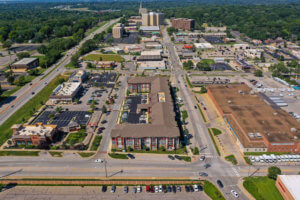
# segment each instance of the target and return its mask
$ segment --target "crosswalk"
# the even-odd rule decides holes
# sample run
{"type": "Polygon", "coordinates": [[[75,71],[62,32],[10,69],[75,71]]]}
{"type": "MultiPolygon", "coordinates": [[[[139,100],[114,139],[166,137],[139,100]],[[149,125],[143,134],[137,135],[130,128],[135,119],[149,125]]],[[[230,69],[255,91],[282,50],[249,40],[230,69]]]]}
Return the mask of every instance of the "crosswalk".
{"type": "Polygon", "coordinates": [[[231,167],[234,173],[237,177],[240,177],[240,175],[236,168],[235,167],[231,167]]]}

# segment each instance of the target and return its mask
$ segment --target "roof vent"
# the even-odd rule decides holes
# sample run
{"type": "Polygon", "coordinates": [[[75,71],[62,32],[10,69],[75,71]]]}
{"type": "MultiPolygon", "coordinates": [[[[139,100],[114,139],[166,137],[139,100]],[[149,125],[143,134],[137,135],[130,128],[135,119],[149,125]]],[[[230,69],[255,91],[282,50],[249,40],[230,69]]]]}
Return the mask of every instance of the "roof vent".
{"type": "Polygon", "coordinates": [[[296,132],[296,128],[293,127],[289,130],[292,132],[296,132]]]}
{"type": "Polygon", "coordinates": [[[295,138],[293,139],[298,140],[298,137],[296,136],[293,137],[295,138]]]}
{"type": "Polygon", "coordinates": [[[228,100],[228,104],[231,104],[233,102],[230,100],[228,100]]]}
{"type": "Polygon", "coordinates": [[[272,113],[276,116],[279,114],[276,112],[272,113]]]}

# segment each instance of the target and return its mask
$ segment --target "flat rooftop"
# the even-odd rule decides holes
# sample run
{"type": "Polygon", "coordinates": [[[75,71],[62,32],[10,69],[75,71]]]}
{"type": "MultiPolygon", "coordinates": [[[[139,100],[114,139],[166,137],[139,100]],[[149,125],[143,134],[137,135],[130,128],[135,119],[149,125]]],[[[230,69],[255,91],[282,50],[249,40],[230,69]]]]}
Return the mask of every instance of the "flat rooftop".
{"type": "Polygon", "coordinates": [[[299,187],[300,183],[300,175],[278,175],[278,177],[284,185],[288,190],[295,200],[300,199],[300,191],[299,187]]]}
{"type": "Polygon", "coordinates": [[[39,58],[24,58],[20,60],[13,64],[16,65],[27,65],[38,59],[39,58]]]}
{"type": "Polygon", "coordinates": [[[131,124],[127,123],[117,124],[115,130],[114,128],[111,134],[111,137],[119,137],[117,136],[126,137],[136,138],[151,137],[179,137],[180,133],[179,129],[175,120],[175,114],[170,89],[168,83],[168,77],[130,77],[127,82],[130,83],[151,83],[151,91],[149,94],[148,98],[151,99],[148,104],[138,104],[138,109],[146,109],[150,108],[151,112],[150,113],[151,123],[145,124],[131,124]]]}
{"type": "Polygon", "coordinates": [[[36,124],[34,125],[28,125],[20,126],[20,129],[12,135],[15,137],[15,138],[21,136],[30,136],[34,135],[45,136],[49,136],[56,127],[56,125],[48,125],[36,124]]]}
{"type": "Polygon", "coordinates": [[[242,84],[228,85],[211,85],[207,87],[217,105],[228,120],[244,147],[248,148],[257,147],[266,147],[261,137],[264,136],[271,143],[287,143],[300,140],[300,123],[283,110],[275,110],[262,99],[259,95],[252,92],[249,86],[242,84]]]}
{"type": "Polygon", "coordinates": [[[71,95],[80,87],[81,83],[77,82],[64,82],[55,89],[53,95],[58,96],[69,96],[71,95]]]}

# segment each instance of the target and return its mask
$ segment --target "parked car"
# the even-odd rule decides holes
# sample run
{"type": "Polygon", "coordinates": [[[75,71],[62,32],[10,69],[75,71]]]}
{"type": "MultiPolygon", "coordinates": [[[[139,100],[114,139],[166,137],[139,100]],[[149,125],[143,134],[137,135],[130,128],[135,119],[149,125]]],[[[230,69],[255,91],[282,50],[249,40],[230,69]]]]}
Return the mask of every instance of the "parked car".
{"type": "Polygon", "coordinates": [[[114,193],[116,189],[116,186],[113,185],[111,188],[111,193],[114,193]]]}
{"type": "Polygon", "coordinates": [[[179,160],[182,160],[180,156],[176,155],[174,157],[179,160]]]}
{"type": "Polygon", "coordinates": [[[127,154],[127,156],[131,159],[135,159],[135,156],[131,154],[127,154]]]}
{"type": "Polygon", "coordinates": [[[107,186],[105,185],[103,186],[102,187],[102,192],[106,192],[107,190],[107,186]]]}
{"type": "Polygon", "coordinates": [[[176,160],[175,159],[172,155],[168,155],[168,158],[172,160],[176,160]]]}
{"type": "Polygon", "coordinates": [[[155,193],[158,193],[159,191],[159,187],[157,186],[153,187],[155,188],[155,193]]]}
{"type": "Polygon", "coordinates": [[[195,109],[197,109],[197,106],[194,106],[195,109]]]}
{"type": "Polygon", "coordinates": [[[159,185],[159,192],[162,192],[162,185],[159,185]]]}
{"type": "Polygon", "coordinates": [[[195,185],[193,185],[194,191],[197,192],[199,191],[198,187],[195,183],[195,185]]]}
{"type": "Polygon", "coordinates": [[[150,186],[150,192],[153,193],[155,192],[155,187],[154,186],[150,186]]]}
{"type": "Polygon", "coordinates": [[[132,193],[136,193],[137,191],[136,187],[133,187],[132,192],[132,193]]]}
{"type": "Polygon", "coordinates": [[[147,185],[146,188],[146,192],[151,192],[151,190],[150,186],[147,185]]]}
{"type": "Polygon", "coordinates": [[[231,190],[232,195],[236,198],[240,197],[239,196],[237,192],[233,190],[231,190]]]}
{"type": "Polygon", "coordinates": [[[190,192],[190,190],[189,186],[186,185],[185,187],[185,191],[188,192],[190,192]]]}
{"type": "Polygon", "coordinates": [[[212,166],[208,163],[207,163],[204,165],[205,169],[206,169],[212,166]]]}
{"type": "Polygon", "coordinates": [[[220,188],[223,188],[224,186],[222,182],[220,181],[222,180],[217,180],[217,183],[220,188]]]}
{"type": "Polygon", "coordinates": [[[103,120],[102,122],[101,120],[101,124],[103,124],[107,123],[107,120],[103,120]]]}
{"type": "Polygon", "coordinates": [[[203,187],[200,185],[198,185],[198,189],[199,191],[203,191],[203,187]]]}
{"type": "Polygon", "coordinates": [[[181,192],[181,186],[177,186],[177,192],[181,192]]]}
{"type": "Polygon", "coordinates": [[[190,185],[189,187],[191,192],[194,192],[194,190],[193,186],[190,185]]]}
{"type": "Polygon", "coordinates": [[[176,188],[173,184],[172,189],[173,193],[176,193],[176,188]]]}
{"type": "Polygon", "coordinates": [[[168,186],[167,190],[169,191],[167,192],[171,192],[172,190],[171,186],[168,186]]]}
{"type": "Polygon", "coordinates": [[[128,193],[128,186],[124,186],[124,193],[128,193]]]}
{"type": "Polygon", "coordinates": [[[162,188],[163,192],[166,193],[167,193],[167,186],[163,185],[162,188]]]}
{"type": "Polygon", "coordinates": [[[137,186],[137,191],[138,193],[142,192],[142,187],[141,186],[137,186]]]}

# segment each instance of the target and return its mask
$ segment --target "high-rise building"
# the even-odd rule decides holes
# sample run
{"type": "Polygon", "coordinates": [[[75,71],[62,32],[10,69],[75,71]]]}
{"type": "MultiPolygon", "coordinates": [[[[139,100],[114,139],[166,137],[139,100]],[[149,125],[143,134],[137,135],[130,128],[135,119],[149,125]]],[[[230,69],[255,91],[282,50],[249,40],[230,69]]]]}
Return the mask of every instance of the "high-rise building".
{"type": "Polygon", "coordinates": [[[142,25],[145,26],[156,26],[163,25],[164,23],[164,15],[163,13],[149,12],[151,13],[146,13],[142,14],[142,25]]]}
{"type": "Polygon", "coordinates": [[[172,27],[176,29],[190,30],[194,29],[195,25],[195,21],[193,19],[179,18],[173,18],[172,21],[172,27]]]}
{"type": "Polygon", "coordinates": [[[124,33],[124,25],[120,23],[117,23],[113,28],[112,30],[113,38],[122,38],[124,33]]]}

